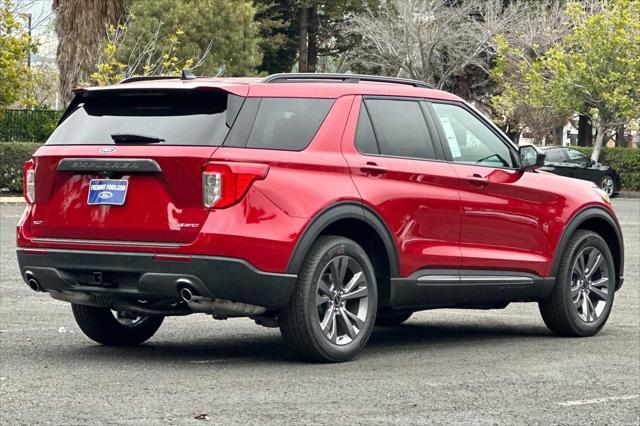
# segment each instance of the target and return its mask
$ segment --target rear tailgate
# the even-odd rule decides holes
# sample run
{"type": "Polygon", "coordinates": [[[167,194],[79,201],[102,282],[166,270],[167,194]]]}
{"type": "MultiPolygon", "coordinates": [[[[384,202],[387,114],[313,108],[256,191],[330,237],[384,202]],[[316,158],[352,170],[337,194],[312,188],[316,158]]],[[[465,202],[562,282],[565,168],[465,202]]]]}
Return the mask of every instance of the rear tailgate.
{"type": "Polygon", "coordinates": [[[202,193],[202,168],[223,141],[244,99],[221,90],[196,92],[192,89],[179,91],[111,91],[103,93],[80,94],[84,99],[74,101],[61,124],[34,157],[35,173],[35,202],[32,208],[32,233],[35,238],[52,239],[184,244],[195,240],[209,210],[204,207],[202,193]],[[114,135],[135,135],[124,143],[112,140],[114,135]],[[161,141],[150,143],[143,138],[151,136],[161,141]],[[93,190],[91,200],[89,195],[91,182],[93,190]]]}
{"type": "Polygon", "coordinates": [[[215,147],[155,147],[153,155],[149,155],[150,147],[129,146],[119,147],[108,155],[100,153],[100,146],[80,146],[74,147],[44,146],[34,158],[36,173],[36,201],[32,211],[33,223],[32,230],[34,237],[77,239],[186,243],[194,240],[209,211],[202,204],[201,174],[203,165],[214,151],[215,147]],[[127,180],[126,198],[123,205],[88,205],[89,182],[93,179],[102,179],[106,178],[127,180]],[[135,171],[136,166],[156,163],[158,171],[135,171]],[[70,167],[77,167],[83,170],[71,171],[70,167]],[[112,171],[132,168],[134,171],[112,171]]]}

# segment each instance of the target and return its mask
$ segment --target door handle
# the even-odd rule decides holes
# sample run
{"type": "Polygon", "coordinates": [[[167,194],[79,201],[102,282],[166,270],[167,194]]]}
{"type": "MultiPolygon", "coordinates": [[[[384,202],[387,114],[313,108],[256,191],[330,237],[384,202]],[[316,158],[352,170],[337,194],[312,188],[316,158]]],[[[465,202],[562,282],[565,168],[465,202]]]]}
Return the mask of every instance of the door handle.
{"type": "Polygon", "coordinates": [[[467,181],[472,184],[477,186],[481,186],[482,187],[488,185],[489,181],[488,179],[478,174],[474,174],[472,175],[467,177],[467,181]]]}
{"type": "Polygon", "coordinates": [[[380,175],[386,173],[386,168],[373,162],[367,162],[366,164],[362,165],[359,167],[362,172],[366,174],[373,175],[380,175]]]}

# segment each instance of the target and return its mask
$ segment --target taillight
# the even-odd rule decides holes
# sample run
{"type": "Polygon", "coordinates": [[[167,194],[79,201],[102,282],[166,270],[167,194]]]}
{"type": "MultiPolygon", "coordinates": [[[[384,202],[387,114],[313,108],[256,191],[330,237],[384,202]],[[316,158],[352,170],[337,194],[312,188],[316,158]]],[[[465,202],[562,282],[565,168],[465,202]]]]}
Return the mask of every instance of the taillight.
{"type": "Polygon", "coordinates": [[[33,160],[29,160],[24,163],[23,170],[23,193],[24,197],[29,204],[33,204],[35,201],[35,173],[34,164],[33,160]]]}
{"type": "Polygon", "coordinates": [[[212,162],[205,164],[202,175],[203,195],[203,202],[205,207],[210,207],[221,208],[228,207],[239,202],[246,193],[254,181],[264,179],[269,171],[269,165],[260,163],[212,162]]]}

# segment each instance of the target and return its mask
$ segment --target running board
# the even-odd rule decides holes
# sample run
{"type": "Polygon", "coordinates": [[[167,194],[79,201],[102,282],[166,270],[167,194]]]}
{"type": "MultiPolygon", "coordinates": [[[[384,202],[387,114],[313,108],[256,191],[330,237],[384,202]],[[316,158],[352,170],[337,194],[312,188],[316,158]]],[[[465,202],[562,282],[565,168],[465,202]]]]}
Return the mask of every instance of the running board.
{"type": "Polygon", "coordinates": [[[406,278],[397,278],[391,279],[391,286],[389,306],[396,309],[405,308],[415,309],[441,307],[453,307],[461,305],[537,301],[549,296],[556,279],[552,277],[545,278],[532,274],[509,271],[457,270],[421,270],[406,278]]]}

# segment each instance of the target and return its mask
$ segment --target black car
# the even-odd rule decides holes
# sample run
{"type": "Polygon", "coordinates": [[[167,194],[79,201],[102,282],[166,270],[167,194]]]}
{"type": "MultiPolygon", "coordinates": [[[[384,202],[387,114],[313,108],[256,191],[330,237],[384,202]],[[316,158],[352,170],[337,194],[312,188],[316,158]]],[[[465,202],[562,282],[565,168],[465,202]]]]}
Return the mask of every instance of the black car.
{"type": "Polygon", "coordinates": [[[538,148],[546,154],[545,165],[541,170],[545,170],[555,174],[594,182],[611,196],[620,190],[620,178],[617,172],[609,166],[604,165],[593,161],[579,151],[568,147],[556,146],[544,146],[538,148]]]}

